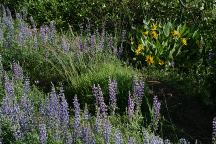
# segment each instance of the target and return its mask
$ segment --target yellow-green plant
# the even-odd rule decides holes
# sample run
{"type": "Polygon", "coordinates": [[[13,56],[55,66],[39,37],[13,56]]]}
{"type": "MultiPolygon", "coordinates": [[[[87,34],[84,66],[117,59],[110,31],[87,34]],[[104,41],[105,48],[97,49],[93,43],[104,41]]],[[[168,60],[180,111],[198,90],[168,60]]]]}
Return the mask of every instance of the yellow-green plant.
{"type": "Polygon", "coordinates": [[[191,56],[187,53],[194,50],[193,49],[198,52],[199,50],[198,45],[199,39],[198,32],[193,30],[189,28],[185,25],[181,25],[181,24],[177,26],[173,24],[170,22],[164,23],[149,21],[144,20],[144,25],[140,28],[135,29],[135,33],[130,35],[130,39],[131,49],[134,54],[134,60],[136,60],[136,62],[141,62],[142,64],[149,65],[153,65],[162,67],[163,66],[172,66],[172,63],[176,62],[178,58],[180,55],[184,55],[186,57],[191,56]]]}

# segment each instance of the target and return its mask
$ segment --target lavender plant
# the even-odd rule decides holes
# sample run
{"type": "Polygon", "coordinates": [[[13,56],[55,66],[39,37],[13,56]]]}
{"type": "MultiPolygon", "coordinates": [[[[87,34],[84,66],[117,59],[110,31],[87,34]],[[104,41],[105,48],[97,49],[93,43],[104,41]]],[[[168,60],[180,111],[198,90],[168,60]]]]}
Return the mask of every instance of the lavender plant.
{"type": "Polygon", "coordinates": [[[216,117],[213,118],[212,127],[212,143],[215,144],[216,142],[216,117]]]}
{"type": "Polygon", "coordinates": [[[117,96],[116,98],[117,94],[117,84],[116,80],[111,80],[111,78],[109,78],[109,85],[108,83],[109,89],[109,103],[111,111],[111,112],[114,116],[115,112],[115,111],[117,107],[117,96]]]}
{"type": "Polygon", "coordinates": [[[158,130],[158,126],[160,118],[160,114],[161,104],[158,99],[157,96],[154,96],[153,101],[153,127],[154,131],[157,131],[158,130]]]}

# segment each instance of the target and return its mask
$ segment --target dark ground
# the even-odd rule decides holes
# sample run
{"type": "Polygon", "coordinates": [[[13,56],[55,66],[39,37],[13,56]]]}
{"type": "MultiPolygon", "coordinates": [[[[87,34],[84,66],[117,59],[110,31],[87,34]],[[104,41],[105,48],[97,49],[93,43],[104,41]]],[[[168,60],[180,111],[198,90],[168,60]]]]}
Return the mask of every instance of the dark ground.
{"type": "Polygon", "coordinates": [[[190,89],[186,91],[182,91],[178,89],[178,85],[168,84],[170,83],[165,82],[153,81],[149,81],[148,84],[151,90],[153,95],[157,95],[162,102],[162,114],[166,120],[163,130],[163,137],[165,138],[174,139],[178,138],[179,139],[182,137],[188,139],[191,143],[195,143],[196,142],[202,144],[211,144],[212,122],[213,117],[213,113],[211,109],[207,106],[203,104],[202,103],[198,97],[194,96],[190,96],[186,95],[190,89]]]}

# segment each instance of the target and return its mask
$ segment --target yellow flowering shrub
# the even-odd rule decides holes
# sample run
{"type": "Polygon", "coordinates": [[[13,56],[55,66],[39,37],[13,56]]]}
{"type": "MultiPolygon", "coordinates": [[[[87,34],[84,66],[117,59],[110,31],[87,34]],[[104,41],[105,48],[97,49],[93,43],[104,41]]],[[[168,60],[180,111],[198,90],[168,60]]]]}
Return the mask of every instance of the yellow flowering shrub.
{"type": "Polygon", "coordinates": [[[137,61],[143,65],[153,66],[166,67],[172,66],[173,61],[177,61],[178,57],[182,57],[183,56],[188,57],[188,53],[190,55],[189,51],[192,50],[189,46],[193,46],[195,51],[198,51],[194,48],[199,46],[197,46],[197,41],[199,41],[199,37],[197,31],[192,31],[184,25],[180,25],[176,26],[170,22],[164,23],[149,21],[145,21],[144,19],[144,23],[143,27],[136,29],[136,30],[132,36],[132,34],[129,36],[133,37],[133,41],[130,43],[132,52],[134,52],[134,56],[133,60],[137,61]],[[188,42],[191,41],[191,43],[188,42]]]}

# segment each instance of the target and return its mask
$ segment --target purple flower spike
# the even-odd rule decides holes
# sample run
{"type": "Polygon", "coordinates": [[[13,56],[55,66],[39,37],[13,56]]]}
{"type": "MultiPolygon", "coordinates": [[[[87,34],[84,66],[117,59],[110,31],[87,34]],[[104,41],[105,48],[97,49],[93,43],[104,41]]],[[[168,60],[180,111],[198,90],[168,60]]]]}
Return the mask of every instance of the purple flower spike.
{"type": "Polygon", "coordinates": [[[99,111],[98,109],[97,113],[95,125],[95,132],[98,133],[100,128],[101,122],[101,120],[99,111]]]}
{"type": "Polygon", "coordinates": [[[77,139],[76,138],[78,135],[78,130],[80,123],[80,105],[78,101],[77,96],[75,96],[74,99],[73,103],[74,107],[75,115],[74,113],[74,118],[73,133],[73,139],[77,139]]]}
{"type": "Polygon", "coordinates": [[[116,104],[117,100],[116,96],[117,94],[117,84],[116,80],[111,80],[109,77],[109,82],[108,87],[109,85],[109,91],[110,105],[112,112],[113,116],[115,114],[115,110],[117,107],[117,102],[116,104]]]}
{"type": "Polygon", "coordinates": [[[110,136],[112,131],[112,127],[108,119],[107,118],[103,125],[103,136],[106,144],[109,144],[110,142],[110,136]]]}
{"type": "Polygon", "coordinates": [[[133,137],[129,137],[128,142],[128,144],[135,144],[135,141],[133,137]]]}
{"type": "Polygon", "coordinates": [[[153,120],[153,127],[155,131],[158,129],[158,123],[160,119],[160,112],[161,104],[158,100],[157,96],[154,96],[153,101],[153,115],[154,113],[153,120]]]}
{"type": "Polygon", "coordinates": [[[122,138],[120,130],[117,129],[115,132],[115,144],[121,144],[122,142],[122,138]]]}
{"type": "Polygon", "coordinates": [[[100,85],[98,85],[98,98],[100,110],[100,114],[104,117],[106,116],[107,111],[107,107],[104,101],[103,95],[100,85]]]}
{"type": "Polygon", "coordinates": [[[4,74],[4,88],[6,92],[6,96],[12,97],[13,95],[14,97],[14,89],[13,85],[10,81],[8,77],[6,71],[4,74]]]}
{"type": "Polygon", "coordinates": [[[213,118],[212,127],[213,125],[212,130],[212,142],[213,144],[216,143],[216,117],[213,118]]]}
{"type": "Polygon", "coordinates": [[[91,47],[94,48],[96,44],[96,38],[95,34],[92,34],[91,37],[91,47]]]}
{"type": "Polygon", "coordinates": [[[129,120],[131,120],[133,116],[134,112],[134,108],[135,104],[134,106],[134,101],[131,97],[131,93],[129,91],[128,102],[128,114],[129,120]]]}
{"type": "Polygon", "coordinates": [[[105,117],[106,116],[107,108],[106,104],[105,104],[102,91],[100,85],[97,86],[97,88],[94,84],[92,89],[93,93],[94,97],[95,95],[96,101],[96,109],[97,111],[99,107],[101,116],[105,117]]]}
{"type": "Polygon", "coordinates": [[[65,98],[63,87],[62,86],[60,92],[59,97],[61,98],[60,109],[60,116],[61,126],[63,129],[64,133],[68,132],[67,131],[68,126],[69,122],[69,117],[68,108],[68,104],[65,98]]]}
{"type": "Polygon", "coordinates": [[[52,43],[54,43],[55,33],[56,33],[56,29],[54,21],[51,21],[49,26],[50,28],[48,32],[49,41],[52,43]]]}
{"type": "Polygon", "coordinates": [[[58,95],[56,93],[55,88],[53,85],[52,90],[50,94],[50,100],[49,107],[50,105],[49,110],[51,111],[49,111],[51,118],[56,119],[60,118],[59,117],[59,104],[58,95]]]}
{"type": "Polygon", "coordinates": [[[142,103],[142,99],[144,94],[144,81],[140,80],[141,81],[134,79],[133,82],[133,90],[135,98],[136,105],[139,107],[140,107],[142,103]]]}
{"type": "Polygon", "coordinates": [[[24,85],[23,89],[24,95],[28,95],[28,94],[30,90],[30,80],[27,76],[24,80],[24,85]]]}
{"type": "Polygon", "coordinates": [[[82,139],[84,143],[85,144],[90,144],[91,140],[91,132],[89,124],[88,126],[82,128],[82,139]]]}
{"type": "Polygon", "coordinates": [[[39,127],[39,139],[41,144],[46,144],[47,142],[47,138],[46,125],[44,124],[40,124],[39,127]]]}
{"type": "Polygon", "coordinates": [[[64,36],[63,35],[61,45],[64,52],[64,53],[68,53],[70,49],[69,46],[69,44],[64,36]]]}
{"type": "Polygon", "coordinates": [[[41,26],[40,29],[40,33],[41,39],[44,45],[45,44],[47,43],[47,38],[46,27],[48,26],[41,26]]]}
{"type": "Polygon", "coordinates": [[[15,79],[16,80],[23,80],[23,70],[21,66],[19,64],[14,61],[13,62],[12,67],[13,65],[13,71],[15,79]]]}

